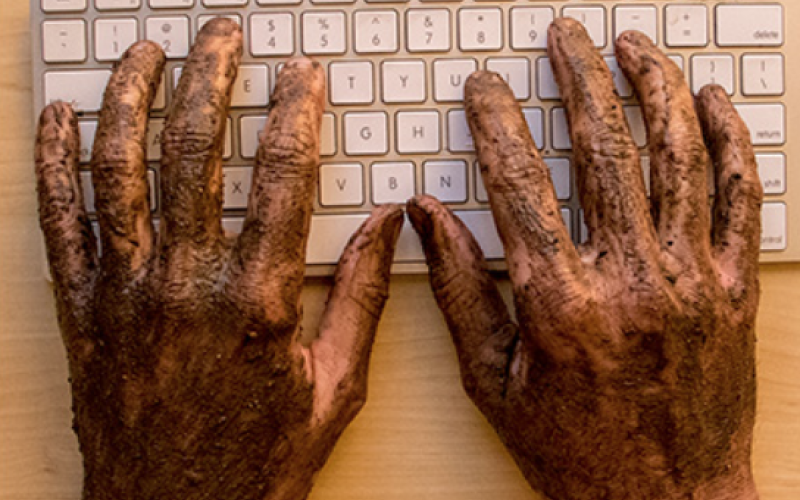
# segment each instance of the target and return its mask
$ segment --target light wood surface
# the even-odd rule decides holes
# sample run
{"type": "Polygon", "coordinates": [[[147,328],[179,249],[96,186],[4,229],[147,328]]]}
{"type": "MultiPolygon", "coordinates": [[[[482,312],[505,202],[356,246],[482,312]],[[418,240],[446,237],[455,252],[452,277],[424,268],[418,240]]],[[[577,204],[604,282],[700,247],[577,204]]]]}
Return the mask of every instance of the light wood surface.
{"type": "MultiPolygon", "coordinates": [[[[371,367],[370,392],[367,406],[344,435],[314,488],[313,500],[356,499],[474,499],[499,498],[518,500],[535,498],[493,432],[461,391],[453,347],[424,277],[400,276],[393,280],[390,299],[379,332],[371,367]]],[[[0,500],[70,500],[80,498],[82,468],[76,442],[70,427],[70,402],[65,358],[56,325],[50,288],[41,275],[42,258],[35,204],[32,159],[33,123],[31,112],[30,53],[27,0],[0,0],[0,229],[0,500]]],[[[781,265],[762,268],[763,295],[758,326],[759,406],[754,463],[763,500],[795,500],[800,498],[800,266],[781,265]]],[[[308,287],[305,302],[309,325],[318,315],[325,291],[324,283],[308,287]]]]}

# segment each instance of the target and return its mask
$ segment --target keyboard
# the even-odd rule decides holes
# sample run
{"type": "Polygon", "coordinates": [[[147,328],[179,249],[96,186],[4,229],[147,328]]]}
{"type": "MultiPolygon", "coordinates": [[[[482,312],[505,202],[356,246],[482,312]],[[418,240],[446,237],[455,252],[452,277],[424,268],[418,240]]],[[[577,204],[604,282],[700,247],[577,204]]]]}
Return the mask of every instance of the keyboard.
{"type": "MultiPolygon", "coordinates": [[[[799,2],[752,1],[620,2],[601,1],[361,0],[31,0],[35,115],[48,103],[57,100],[71,101],[81,115],[83,178],[89,212],[94,211],[88,162],[103,90],[115,62],[134,41],[147,38],[162,45],[169,60],[150,118],[147,155],[150,166],[152,208],[158,221],[159,138],[182,66],[200,26],[217,15],[233,18],[244,28],[244,56],[233,94],[224,154],[225,198],[224,226],[233,233],[241,229],[259,133],[266,120],[266,106],[281,64],[292,55],[307,54],[324,64],[328,77],[328,108],[323,117],[320,173],[307,257],[309,274],[329,274],[349,237],[377,204],[403,202],[415,194],[428,193],[450,205],[476,236],[493,267],[502,268],[503,251],[490,214],[463,108],[463,84],[470,72],[485,68],[502,74],[517,97],[534,138],[549,166],[565,223],[577,243],[586,238],[571,159],[566,119],[546,53],[546,28],[556,16],[571,16],[584,24],[612,70],[637,144],[641,146],[646,179],[649,166],[646,131],[632,91],[613,58],[613,40],[624,30],[637,29],[651,36],[684,70],[693,91],[712,81],[726,88],[750,128],[765,192],[761,258],[763,262],[800,261],[800,174],[789,171],[800,156],[800,140],[788,139],[800,102],[800,57],[800,36],[788,29],[791,20],[800,20],[799,2]]],[[[425,270],[423,252],[408,223],[398,241],[394,272],[420,272],[425,270]]]]}

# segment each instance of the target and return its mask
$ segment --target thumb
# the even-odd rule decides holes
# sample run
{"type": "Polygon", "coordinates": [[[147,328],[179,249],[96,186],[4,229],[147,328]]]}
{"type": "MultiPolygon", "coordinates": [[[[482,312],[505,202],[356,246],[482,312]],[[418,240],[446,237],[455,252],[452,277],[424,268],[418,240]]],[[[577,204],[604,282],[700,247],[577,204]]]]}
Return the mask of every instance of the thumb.
{"type": "Polygon", "coordinates": [[[508,380],[508,372],[518,340],[517,326],[513,322],[494,281],[489,272],[482,251],[468,228],[449,210],[436,199],[429,196],[419,196],[408,201],[409,217],[422,242],[430,272],[431,285],[437,302],[449,327],[459,359],[462,382],[467,393],[482,410],[502,397],[508,380]]]}
{"type": "Polygon", "coordinates": [[[319,337],[309,347],[315,385],[315,420],[319,423],[337,420],[344,424],[352,420],[365,402],[367,385],[367,370],[373,342],[382,311],[388,296],[390,270],[396,243],[403,221],[403,212],[398,205],[386,205],[376,209],[351,238],[341,257],[334,277],[335,281],[321,320],[319,337]]]}

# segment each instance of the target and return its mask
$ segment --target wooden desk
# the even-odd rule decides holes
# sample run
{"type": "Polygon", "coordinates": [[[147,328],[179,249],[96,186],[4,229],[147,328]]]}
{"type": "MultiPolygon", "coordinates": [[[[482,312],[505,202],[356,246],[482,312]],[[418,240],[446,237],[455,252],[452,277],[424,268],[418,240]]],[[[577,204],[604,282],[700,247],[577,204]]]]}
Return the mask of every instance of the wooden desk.
{"type": "MultiPolygon", "coordinates": [[[[424,277],[396,277],[372,358],[369,403],[339,443],[330,461],[319,476],[312,500],[488,499],[527,500],[536,499],[493,432],[461,391],[453,347],[424,277]]],[[[31,114],[30,54],[27,0],[0,0],[0,194],[0,500],[70,500],[80,498],[82,470],[75,439],[70,428],[70,405],[66,364],[57,328],[50,291],[41,274],[42,259],[35,203],[32,160],[33,122],[31,114]]],[[[765,266],[762,271],[763,293],[759,325],[759,409],[755,453],[755,469],[763,500],[795,500],[800,497],[800,266],[765,266]]],[[[316,284],[308,289],[305,302],[309,321],[316,319],[325,288],[316,284]]]]}

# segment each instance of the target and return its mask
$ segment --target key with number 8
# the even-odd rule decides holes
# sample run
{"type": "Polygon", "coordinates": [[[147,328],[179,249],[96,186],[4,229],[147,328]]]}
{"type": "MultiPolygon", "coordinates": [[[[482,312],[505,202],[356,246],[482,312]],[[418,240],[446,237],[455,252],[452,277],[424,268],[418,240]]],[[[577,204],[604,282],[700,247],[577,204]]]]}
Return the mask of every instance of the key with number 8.
{"type": "Polygon", "coordinates": [[[459,45],[462,50],[498,50],[502,48],[503,41],[502,18],[502,11],[496,8],[470,9],[465,8],[460,10],[458,14],[459,26],[459,45]]]}

